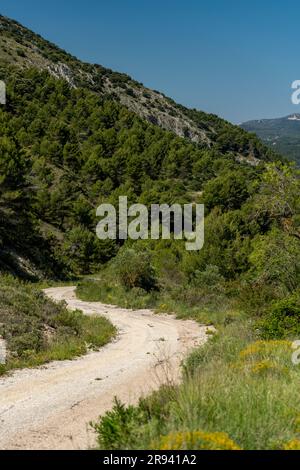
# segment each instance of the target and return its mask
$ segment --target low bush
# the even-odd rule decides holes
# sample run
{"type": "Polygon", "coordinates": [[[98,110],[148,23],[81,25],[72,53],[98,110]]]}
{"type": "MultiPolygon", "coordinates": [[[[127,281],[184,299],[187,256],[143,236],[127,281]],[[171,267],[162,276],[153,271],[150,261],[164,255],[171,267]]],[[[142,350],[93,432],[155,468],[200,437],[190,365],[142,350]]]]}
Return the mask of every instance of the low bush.
{"type": "Polygon", "coordinates": [[[137,288],[141,288],[148,292],[156,287],[156,281],[154,269],[151,263],[150,255],[145,251],[136,251],[131,248],[124,248],[119,254],[114,263],[117,275],[119,278],[122,285],[128,289],[137,288]]]}
{"type": "Polygon", "coordinates": [[[269,308],[267,313],[261,322],[260,325],[262,332],[263,338],[299,338],[300,334],[300,296],[299,291],[290,296],[281,300],[273,302],[269,308]]]}

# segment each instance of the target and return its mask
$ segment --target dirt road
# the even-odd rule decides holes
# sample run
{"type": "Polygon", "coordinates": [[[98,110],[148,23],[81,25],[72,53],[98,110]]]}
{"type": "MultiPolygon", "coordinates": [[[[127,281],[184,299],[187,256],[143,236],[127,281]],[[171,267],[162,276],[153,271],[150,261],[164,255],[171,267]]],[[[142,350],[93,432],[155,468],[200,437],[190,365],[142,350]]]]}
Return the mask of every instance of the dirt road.
{"type": "Polygon", "coordinates": [[[72,361],[54,362],[43,367],[18,371],[9,376],[0,379],[0,449],[85,449],[94,445],[95,436],[88,423],[110,408],[115,395],[129,404],[135,402],[141,394],[149,392],[168,380],[177,380],[179,376],[179,364],[183,356],[196,345],[206,342],[206,327],[201,327],[193,321],[180,321],[171,316],[154,315],[150,310],[133,311],[98,303],[82,302],[75,297],[75,287],[59,287],[45,290],[46,294],[55,300],[66,300],[70,309],[80,308],[87,315],[100,314],[109,318],[119,331],[117,339],[97,352],[93,352],[81,358],[72,361]]]}

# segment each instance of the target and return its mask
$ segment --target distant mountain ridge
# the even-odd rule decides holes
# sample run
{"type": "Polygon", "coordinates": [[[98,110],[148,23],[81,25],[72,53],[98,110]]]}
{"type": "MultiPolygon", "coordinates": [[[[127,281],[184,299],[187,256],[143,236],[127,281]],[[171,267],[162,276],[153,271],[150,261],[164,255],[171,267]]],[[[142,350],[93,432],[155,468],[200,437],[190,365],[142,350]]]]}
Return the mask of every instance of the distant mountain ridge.
{"type": "Polygon", "coordinates": [[[282,118],[254,120],[243,123],[240,127],[249,132],[253,132],[268,145],[274,150],[295,161],[300,165],[300,113],[295,113],[282,118]]]}

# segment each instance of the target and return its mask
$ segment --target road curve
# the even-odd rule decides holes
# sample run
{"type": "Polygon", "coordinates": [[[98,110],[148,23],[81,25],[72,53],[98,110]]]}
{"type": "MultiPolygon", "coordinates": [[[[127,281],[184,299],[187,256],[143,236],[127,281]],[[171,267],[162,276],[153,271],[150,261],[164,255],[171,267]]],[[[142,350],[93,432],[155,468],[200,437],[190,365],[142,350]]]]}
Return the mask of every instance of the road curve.
{"type": "Polygon", "coordinates": [[[40,368],[19,370],[8,376],[0,378],[0,449],[87,449],[95,444],[95,435],[88,424],[111,407],[115,395],[125,402],[134,403],[143,394],[148,393],[169,380],[178,380],[181,360],[194,346],[205,343],[207,327],[201,326],[192,320],[182,321],[168,315],[157,315],[149,310],[129,310],[93,302],[84,302],[77,299],[74,286],[46,289],[45,293],[55,301],[65,300],[70,309],[80,309],[87,315],[101,314],[111,320],[118,329],[118,338],[97,352],[92,352],[83,357],[71,361],[53,362],[40,368]]]}

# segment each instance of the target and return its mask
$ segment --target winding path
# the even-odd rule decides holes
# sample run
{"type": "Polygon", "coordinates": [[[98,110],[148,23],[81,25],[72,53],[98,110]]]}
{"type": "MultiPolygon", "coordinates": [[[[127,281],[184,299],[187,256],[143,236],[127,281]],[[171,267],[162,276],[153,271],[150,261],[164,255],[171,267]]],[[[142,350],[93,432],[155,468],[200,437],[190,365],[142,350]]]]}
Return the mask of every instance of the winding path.
{"type": "Polygon", "coordinates": [[[113,400],[116,395],[125,403],[134,403],[143,394],[150,392],[169,380],[175,381],[179,379],[180,361],[194,346],[205,343],[207,327],[202,327],[190,320],[182,321],[168,315],[156,315],[149,310],[129,310],[99,303],[81,301],[76,298],[74,286],[46,289],[46,294],[56,301],[65,300],[70,309],[80,309],[87,315],[100,314],[109,318],[119,331],[117,339],[97,352],[91,352],[85,356],[72,361],[53,362],[42,367],[17,371],[8,376],[0,378],[0,449],[85,449],[95,444],[95,436],[88,423],[112,407],[113,400]]]}

